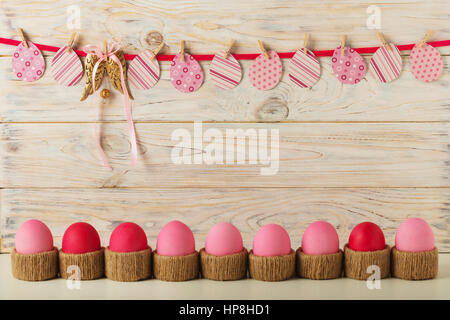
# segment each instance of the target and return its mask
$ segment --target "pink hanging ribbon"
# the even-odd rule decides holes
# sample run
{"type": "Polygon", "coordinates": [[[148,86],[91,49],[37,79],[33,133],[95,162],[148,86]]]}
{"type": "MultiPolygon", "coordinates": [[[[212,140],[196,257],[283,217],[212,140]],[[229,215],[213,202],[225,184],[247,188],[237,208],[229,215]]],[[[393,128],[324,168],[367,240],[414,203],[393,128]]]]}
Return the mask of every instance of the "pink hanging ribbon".
{"type": "MultiPolygon", "coordinates": [[[[88,45],[84,47],[84,52],[87,54],[93,54],[99,58],[94,67],[92,76],[93,90],[95,94],[95,76],[98,68],[101,62],[105,61],[109,58],[113,60],[119,66],[121,74],[121,85],[123,90],[124,104],[128,127],[129,137],[131,148],[131,165],[134,166],[137,161],[137,157],[138,153],[137,148],[137,142],[134,124],[132,116],[132,106],[125,80],[124,71],[121,62],[115,53],[121,49],[120,44],[114,42],[108,47],[108,51],[106,54],[100,50],[96,45],[88,45]]],[[[96,146],[103,164],[107,167],[112,168],[104,151],[101,145],[101,139],[96,129],[93,130],[96,137],[96,146]]]]}

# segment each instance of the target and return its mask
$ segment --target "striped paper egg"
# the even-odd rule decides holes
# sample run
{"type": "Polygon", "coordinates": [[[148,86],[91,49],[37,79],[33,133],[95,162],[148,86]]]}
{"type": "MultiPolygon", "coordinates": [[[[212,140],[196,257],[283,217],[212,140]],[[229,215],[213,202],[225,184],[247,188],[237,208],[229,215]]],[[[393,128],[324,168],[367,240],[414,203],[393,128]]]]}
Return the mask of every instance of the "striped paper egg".
{"type": "Polygon", "coordinates": [[[171,63],[170,73],[171,81],[172,85],[179,91],[184,93],[188,93],[193,92],[199,89],[203,81],[203,72],[199,63],[195,59],[192,55],[184,53],[184,61],[181,61],[181,54],[177,54],[174,58],[171,63]]]}
{"type": "Polygon", "coordinates": [[[365,63],[363,58],[354,49],[346,47],[344,49],[344,56],[341,55],[341,48],[339,45],[334,51],[332,58],[332,69],[337,79],[341,82],[345,84],[355,84],[360,82],[364,77],[367,71],[365,63]]]}
{"type": "Polygon", "coordinates": [[[12,68],[16,76],[19,80],[31,82],[35,81],[42,77],[45,67],[45,61],[40,51],[36,46],[36,45],[29,41],[27,41],[28,47],[25,46],[23,42],[18,45],[13,55],[12,62],[12,68]]]}
{"type": "Polygon", "coordinates": [[[135,57],[129,65],[128,72],[128,80],[133,87],[137,89],[146,90],[151,88],[158,82],[160,75],[160,69],[159,64],[157,60],[153,58],[155,54],[150,50],[146,50],[135,57]]]}
{"type": "Polygon", "coordinates": [[[302,88],[310,88],[319,80],[320,76],[320,64],[317,58],[312,51],[308,50],[306,54],[303,49],[298,49],[290,61],[289,70],[289,77],[292,82],[302,88]]]}
{"type": "Polygon", "coordinates": [[[239,62],[229,53],[225,59],[225,51],[223,50],[215,54],[210,66],[210,74],[214,85],[222,89],[230,89],[236,87],[239,83],[241,79],[242,75],[241,68],[239,62]]]}
{"type": "Polygon", "coordinates": [[[67,46],[64,46],[57,51],[51,62],[51,71],[53,79],[63,86],[72,86],[78,83],[81,79],[83,75],[83,66],[78,56],[74,50],[67,51],[67,46]]]}
{"type": "Polygon", "coordinates": [[[421,48],[417,45],[412,49],[410,57],[411,71],[416,79],[422,81],[426,82],[430,82],[436,80],[441,74],[443,70],[443,63],[439,51],[435,48],[425,43],[421,48]]]}
{"type": "Polygon", "coordinates": [[[278,55],[274,50],[267,51],[270,59],[267,59],[264,54],[259,55],[252,63],[250,67],[249,72],[250,81],[253,86],[259,90],[269,90],[275,87],[279,82],[281,78],[282,74],[282,66],[281,61],[278,55]]]}
{"type": "Polygon", "coordinates": [[[402,60],[399,49],[393,44],[389,44],[389,50],[385,46],[381,46],[374,54],[371,59],[369,68],[371,73],[374,78],[380,81],[385,83],[393,81],[399,77],[402,69],[402,60]]]}

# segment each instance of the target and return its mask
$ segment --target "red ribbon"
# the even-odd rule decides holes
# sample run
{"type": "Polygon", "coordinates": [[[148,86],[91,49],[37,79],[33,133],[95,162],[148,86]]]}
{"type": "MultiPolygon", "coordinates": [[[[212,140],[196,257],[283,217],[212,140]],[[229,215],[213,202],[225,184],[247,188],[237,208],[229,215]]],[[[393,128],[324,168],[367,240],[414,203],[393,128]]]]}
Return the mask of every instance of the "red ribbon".
{"type": "MultiPolygon", "coordinates": [[[[261,54],[259,53],[251,53],[249,54],[232,54],[235,59],[240,60],[252,60],[261,54]]],[[[352,48],[361,54],[368,54],[376,52],[381,47],[377,46],[378,47],[374,47],[352,48]]],[[[212,54],[198,54],[196,55],[192,55],[197,61],[209,61],[213,59],[214,55],[212,54]]],[[[450,40],[444,40],[440,41],[426,42],[433,47],[439,47],[450,46],[450,40]]],[[[40,44],[35,44],[40,50],[53,52],[57,52],[60,48],[58,47],[40,44]]],[[[317,50],[313,53],[318,57],[332,56],[334,51],[335,50],[317,50]]],[[[0,38],[0,43],[4,44],[16,46],[22,41],[5,38],[0,38]]],[[[160,54],[155,57],[159,61],[172,61],[175,55],[160,54]]],[[[407,44],[405,45],[398,45],[397,48],[401,51],[407,51],[412,49],[417,44],[407,44]]],[[[278,54],[280,58],[292,58],[295,52],[279,52],[278,54]]],[[[125,54],[125,60],[133,60],[136,55],[132,54],[125,54]]],[[[80,56],[86,56],[85,51],[75,50],[76,53],[80,56]]]]}

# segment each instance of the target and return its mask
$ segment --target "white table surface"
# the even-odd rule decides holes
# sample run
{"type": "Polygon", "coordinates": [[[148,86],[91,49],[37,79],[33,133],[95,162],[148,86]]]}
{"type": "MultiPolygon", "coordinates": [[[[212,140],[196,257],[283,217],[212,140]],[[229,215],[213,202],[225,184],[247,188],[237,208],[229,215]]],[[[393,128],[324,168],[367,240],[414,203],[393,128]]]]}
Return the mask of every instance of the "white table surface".
{"type": "Polygon", "coordinates": [[[191,281],[174,283],[161,281],[154,279],[131,283],[124,283],[103,279],[81,282],[80,289],[68,289],[66,280],[56,279],[40,282],[30,282],[17,280],[12,277],[9,254],[0,254],[0,299],[240,299],[253,299],[257,300],[272,299],[450,299],[450,254],[439,254],[439,274],[437,279],[422,281],[407,281],[392,278],[381,280],[381,289],[368,290],[365,281],[361,281],[344,278],[324,281],[316,280],[296,279],[280,282],[265,282],[247,279],[238,281],[223,282],[200,279],[191,281]]]}

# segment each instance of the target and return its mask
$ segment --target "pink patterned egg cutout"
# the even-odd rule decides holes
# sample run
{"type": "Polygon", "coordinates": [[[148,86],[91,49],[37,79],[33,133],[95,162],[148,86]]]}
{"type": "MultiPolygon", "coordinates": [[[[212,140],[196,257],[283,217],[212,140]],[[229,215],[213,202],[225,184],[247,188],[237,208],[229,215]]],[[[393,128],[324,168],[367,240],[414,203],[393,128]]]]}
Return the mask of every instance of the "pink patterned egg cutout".
{"type": "Polygon", "coordinates": [[[199,89],[203,81],[204,76],[200,64],[196,61],[194,57],[189,54],[184,53],[184,62],[181,61],[181,55],[177,54],[174,58],[171,63],[170,73],[171,81],[172,85],[179,91],[184,93],[188,93],[193,92],[199,89]]]}
{"type": "Polygon", "coordinates": [[[344,48],[344,56],[341,56],[341,48],[339,45],[334,51],[332,58],[332,69],[335,75],[339,81],[345,84],[355,84],[361,81],[364,77],[366,73],[366,67],[365,62],[362,56],[357,53],[354,49],[347,47],[344,48]]]}
{"type": "Polygon", "coordinates": [[[289,70],[289,77],[292,82],[302,88],[310,88],[319,80],[320,76],[320,64],[317,58],[312,51],[308,50],[306,54],[303,48],[296,51],[296,52],[290,61],[289,70]]]}
{"type": "Polygon", "coordinates": [[[128,80],[134,88],[138,89],[145,90],[152,88],[158,81],[160,76],[160,69],[158,61],[156,59],[152,59],[155,54],[150,50],[146,50],[134,58],[131,62],[128,68],[128,80]]]}
{"type": "Polygon", "coordinates": [[[51,70],[53,79],[62,85],[67,86],[72,86],[79,82],[83,75],[83,67],[81,61],[73,49],[67,52],[67,46],[63,46],[65,47],[60,48],[53,58],[51,64],[51,70]]]}
{"type": "Polygon", "coordinates": [[[259,90],[269,90],[275,87],[279,82],[281,78],[282,74],[282,66],[281,61],[278,55],[274,50],[267,51],[269,58],[268,60],[263,53],[257,57],[252,63],[250,67],[249,72],[250,81],[253,86],[259,90]]]}
{"type": "Polygon", "coordinates": [[[24,46],[23,41],[18,45],[13,55],[12,62],[12,68],[17,78],[21,80],[30,82],[38,80],[43,75],[45,67],[45,61],[40,51],[32,42],[28,41],[28,48],[24,46]]]}
{"type": "Polygon", "coordinates": [[[436,80],[441,74],[443,70],[443,63],[439,51],[435,48],[425,43],[420,49],[418,45],[414,46],[411,52],[410,57],[411,71],[415,78],[420,81],[429,82],[436,80]]]}
{"type": "Polygon", "coordinates": [[[373,77],[378,80],[385,83],[393,81],[399,77],[402,69],[402,60],[399,49],[395,45],[391,43],[388,50],[385,46],[382,46],[375,52],[370,61],[369,69],[373,77]]]}
{"type": "Polygon", "coordinates": [[[241,68],[239,62],[229,53],[225,59],[225,49],[215,54],[210,66],[210,74],[212,78],[213,83],[219,88],[224,89],[230,89],[236,87],[239,83],[241,79],[242,75],[241,68]]]}

